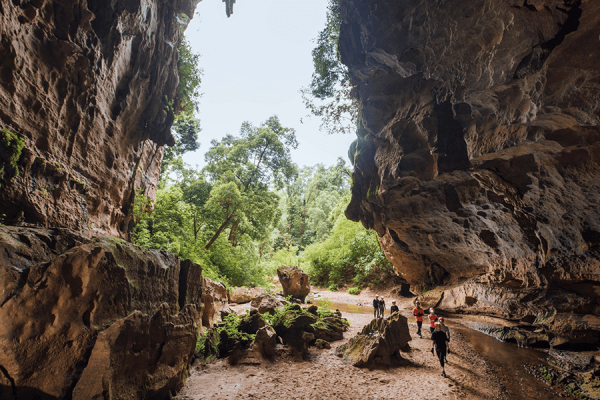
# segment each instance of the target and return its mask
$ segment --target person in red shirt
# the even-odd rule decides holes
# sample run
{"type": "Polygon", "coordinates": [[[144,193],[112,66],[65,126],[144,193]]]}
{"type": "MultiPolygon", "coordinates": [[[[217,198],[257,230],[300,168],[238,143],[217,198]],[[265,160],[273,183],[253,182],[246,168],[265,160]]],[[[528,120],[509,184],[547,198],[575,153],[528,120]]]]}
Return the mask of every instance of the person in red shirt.
{"type": "Polygon", "coordinates": [[[421,331],[423,320],[424,310],[421,308],[420,303],[418,300],[415,304],[416,306],[413,310],[413,314],[416,318],[418,330],[417,329],[417,334],[421,339],[422,337],[421,331]]]}
{"type": "Polygon", "coordinates": [[[430,324],[430,331],[433,335],[434,330],[435,332],[436,323],[438,319],[438,317],[435,313],[433,308],[430,308],[430,312],[428,317],[430,324]]]}

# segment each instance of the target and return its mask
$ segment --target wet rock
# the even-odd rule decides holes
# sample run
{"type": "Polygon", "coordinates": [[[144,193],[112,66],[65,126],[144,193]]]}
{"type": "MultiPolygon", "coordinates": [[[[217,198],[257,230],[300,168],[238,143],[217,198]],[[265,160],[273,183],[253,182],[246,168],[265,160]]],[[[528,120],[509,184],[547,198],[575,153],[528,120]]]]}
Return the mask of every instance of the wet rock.
{"type": "MultiPolygon", "coordinates": [[[[189,265],[188,273],[181,274],[180,261],[176,256],[165,252],[145,250],[118,239],[102,239],[86,240],[83,244],[73,240],[74,235],[65,235],[49,230],[0,227],[0,239],[7,259],[15,260],[18,253],[25,254],[23,245],[35,237],[52,239],[46,244],[57,250],[48,252],[48,260],[17,269],[16,285],[0,307],[0,337],[13,339],[0,341],[0,363],[13,383],[17,398],[34,398],[37,392],[56,398],[63,398],[75,387],[80,378],[87,377],[84,385],[94,389],[126,385],[142,398],[153,393],[165,393],[180,386],[189,365],[198,333],[198,295],[202,289],[198,284],[203,281],[192,270],[198,271],[199,266],[189,265]],[[144,360],[127,376],[123,373],[134,363],[131,353],[144,360]],[[143,392],[145,376],[155,378],[151,391],[143,392]],[[169,352],[162,355],[156,349],[162,347],[169,352]],[[104,369],[101,382],[96,370],[104,369]]],[[[11,265],[1,264],[0,271],[15,270],[11,265]]],[[[90,393],[82,392],[83,399],[90,393]]]]}
{"type": "Polygon", "coordinates": [[[258,312],[262,314],[267,312],[273,314],[279,309],[283,307],[287,302],[281,298],[278,298],[272,295],[267,294],[255,298],[251,300],[251,307],[258,310],[258,312]]]}
{"type": "Polygon", "coordinates": [[[390,318],[375,319],[363,328],[364,329],[347,343],[337,348],[336,352],[348,362],[357,367],[391,366],[396,364],[401,358],[399,351],[406,346],[411,339],[408,328],[407,319],[402,315],[395,313],[390,318]]]}
{"type": "Polygon", "coordinates": [[[291,296],[296,299],[300,299],[303,303],[306,297],[310,292],[310,288],[309,277],[302,269],[297,266],[280,266],[277,270],[278,277],[283,288],[284,297],[291,296]]]}
{"type": "Polygon", "coordinates": [[[328,341],[321,339],[317,338],[315,342],[315,347],[318,349],[330,349],[331,347],[330,343],[328,341]]]}
{"type": "Polygon", "coordinates": [[[229,289],[228,294],[229,302],[241,304],[250,302],[252,299],[257,298],[263,296],[267,294],[265,288],[254,288],[236,287],[229,289]]]}
{"type": "Polygon", "coordinates": [[[215,282],[208,278],[204,278],[202,296],[202,302],[204,305],[202,316],[202,325],[205,327],[209,327],[217,321],[220,315],[220,310],[228,304],[227,289],[223,284],[215,282]]]}

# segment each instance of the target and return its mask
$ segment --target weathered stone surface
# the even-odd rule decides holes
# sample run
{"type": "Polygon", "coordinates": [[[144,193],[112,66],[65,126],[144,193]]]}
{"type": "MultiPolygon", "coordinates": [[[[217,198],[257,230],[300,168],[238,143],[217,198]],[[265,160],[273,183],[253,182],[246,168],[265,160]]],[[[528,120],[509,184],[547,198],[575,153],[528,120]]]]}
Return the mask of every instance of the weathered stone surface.
{"type": "Polygon", "coordinates": [[[388,318],[374,319],[358,334],[347,343],[337,348],[336,352],[343,355],[345,360],[357,367],[391,366],[398,362],[401,358],[399,351],[403,348],[412,340],[408,328],[407,319],[401,315],[397,313],[388,318]]]}
{"type": "Polygon", "coordinates": [[[66,227],[81,231],[92,229],[123,236],[127,234],[131,220],[130,211],[136,189],[154,198],[164,145],[174,143],[170,130],[174,115],[166,109],[167,99],[174,99],[177,85],[177,48],[186,19],[183,14],[193,16],[195,0],[135,2],[120,0],[107,3],[99,0],[79,1],[61,0],[20,2],[0,0],[0,51],[3,60],[0,66],[0,125],[14,132],[26,142],[18,164],[19,173],[1,175],[0,208],[8,221],[34,223],[52,227],[66,227]]]}
{"type": "Polygon", "coordinates": [[[137,311],[115,323],[105,330],[99,333],[87,365],[73,391],[73,400],[81,400],[104,399],[106,394],[115,399],[162,399],[167,398],[181,388],[191,363],[196,343],[196,333],[198,316],[194,304],[188,304],[175,316],[165,303],[153,317],[137,311]]]}
{"type": "Polygon", "coordinates": [[[262,296],[255,298],[251,300],[251,307],[258,310],[258,312],[262,314],[267,312],[273,314],[287,303],[285,300],[272,295],[267,294],[262,296]]]}
{"type": "MultiPolygon", "coordinates": [[[[11,286],[0,307],[0,364],[11,381],[18,398],[34,398],[39,391],[49,398],[62,398],[71,395],[80,378],[86,374],[86,365],[99,365],[109,360],[100,360],[100,354],[108,355],[111,363],[101,387],[140,383],[144,375],[156,377],[155,384],[146,383],[154,388],[138,398],[152,398],[153,394],[176,387],[182,382],[182,372],[187,369],[197,336],[198,303],[184,304],[180,313],[175,315],[181,299],[195,299],[201,288],[196,285],[203,280],[195,279],[183,285],[179,259],[174,255],[164,252],[145,250],[118,239],[98,239],[78,241],[76,235],[52,230],[1,227],[0,238],[6,256],[0,265],[0,276],[6,277],[7,270],[16,276],[12,286],[3,283],[1,288],[11,286]],[[119,354],[126,348],[133,348],[145,360],[127,382],[120,372],[129,367],[118,362],[130,362],[128,354],[119,354]],[[39,239],[54,250],[48,252],[48,259],[41,262],[35,259],[37,253],[33,250],[28,253],[23,251],[39,239]],[[158,354],[153,346],[161,342],[170,354],[156,358],[150,354],[158,354]],[[34,263],[28,266],[25,261],[17,268],[9,262],[20,258],[34,263]],[[176,340],[167,342],[165,335],[176,340]],[[177,365],[172,364],[173,360],[182,361],[177,365]],[[94,362],[89,364],[94,353],[94,362]]],[[[114,392],[108,398],[128,398],[122,393],[114,392]]],[[[139,394],[138,387],[130,386],[131,390],[139,394]]]]}
{"type": "Polygon", "coordinates": [[[275,350],[277,343],[277,336],[275,331],[271,326],[266,326],[261,328],[256,332],[256,336],[252,348],[252,349],[259,352],[264,358],[268,359],[272,359],[275,355],[275,350]]]}
{"type": "Polygon", "coordinates": [[[266,290],[263,288],[254,288],[237,287],[229,289],[228,294],[229,302],[234,303],[249,303],[252,299],[266,295],[266,290]]]}
{"type": "Polygon", "coordinates": [[[209,327],[220,318],[220,311],[222,307],[226,306],[228,302],[227,289],[223,284],[215,282],[208,278],[204,278],[202,296],[203,309],[202,316],[202,326],[209,327]]]}
{"type": "Polygon", "coordinates": [[[304,302],[306,297],[310,292],[309,276],[298,266],[280,266],[277,270],[278,277],[283,289],[284,297],[291,296],[304,302]]]}
{"type": "Polygon", "coordinates": [[[345,215],[377,231],[388,259],[416,292],[438,286],[448,288],[441,307],[449,310],[484,313],[514,319],[538,312],[551,313],[555,310],[579,314],[597,314],[600,310],[600,113],[599,98],[600,68],[600,2],[550,0],[533,3],[489,0],[442,2],[397,0],[341,0],[340,54],[348,69],[362,108],[362,126],[350,151],[355,167],[351,202],[345,215]]]}

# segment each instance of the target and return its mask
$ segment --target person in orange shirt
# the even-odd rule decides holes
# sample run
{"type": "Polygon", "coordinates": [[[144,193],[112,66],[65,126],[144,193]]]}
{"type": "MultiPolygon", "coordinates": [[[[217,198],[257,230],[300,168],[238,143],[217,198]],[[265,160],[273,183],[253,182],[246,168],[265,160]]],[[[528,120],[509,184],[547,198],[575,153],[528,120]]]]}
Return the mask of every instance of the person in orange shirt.
{"type": "Polygon", "coordinates": [[[430,324],[430,331],[433,335],[434,330],[435,332],[436,323],[438,319],[438,317],[435,313],[434,309],[432,308],[430,308],[428,317],[430,324]]]}
{"type": "Polygon", "coordinates": [[[417,326],[418,327],[417,334],[421,339],[422,337],[421,331],[423,320],[424,311],[421,307],[419,301],[416,301],[415,305],[416,305],[414,309],[413,310],[413,314],[416,318],[417,326]]]}

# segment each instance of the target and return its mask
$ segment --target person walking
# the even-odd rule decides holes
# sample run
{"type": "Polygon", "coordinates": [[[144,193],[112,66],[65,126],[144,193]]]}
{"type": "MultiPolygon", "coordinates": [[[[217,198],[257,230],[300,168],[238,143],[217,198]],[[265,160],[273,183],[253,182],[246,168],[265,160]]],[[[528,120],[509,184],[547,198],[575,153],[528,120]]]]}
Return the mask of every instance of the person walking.
{"type": "Polygon", "coordinates": [[[392,302],[392,305],[390,309],[390,314],[393,314],[395,312],[399,312],[399,308],[396,304],[396,302],[394,299],[392,302]]]}
{"type": "Polygon", "coordinates": [[[435,313],[434,309],[432,308],[430,308],[428,317],[430,324],[430,333],[431,331],[432,335],[435,330],[435,325],[438,319],[438,317],[435,313]]]}
{"type": "Polygon", "coordinates": [[[438,320],[440,327],[441,331],[445,333],[447,337],[447,343],[446,352],[444,359],[444,360],[447,364],[447,356],[450,352],[449,344],[450,340],[450,333],[449,329],[447,325],[445,325],[444,318],[439,316],[438,320]]]}
{"type": "Polygon", "coordinates": [[[416,301],[415,306],[413,310],[413,314],[416,318],[417,326],[418,327],[417,334],[421,339],[422,337],[421,330],[423,322],[424,310],[422,309],[419,301],[416,301]]]}
{"type": "Polygon", "coordinates": [[[384,318],[385,307],[385,303],[384,298],[385,297],[381,296],[379,302],[379,316],[380,318],[384,318]]]}
{"type": "Polygon", "coordinates": [[[374,314],[374,318],[378,318],[379,314],[379,302],[378,295],[376,295],[374,300],[373,301],[374,314]]]}
{"type": "Polygon", "coordinates": [[[431,351],[434,355],[434,348],[442,368],[442,376],[446,378],[445,367],[445,358],[447,346],[448,339],[445,333],[441,329],[440,323],[436,321],[434,331],[431,337],[432,343],[432,347],[431,351]]]}

